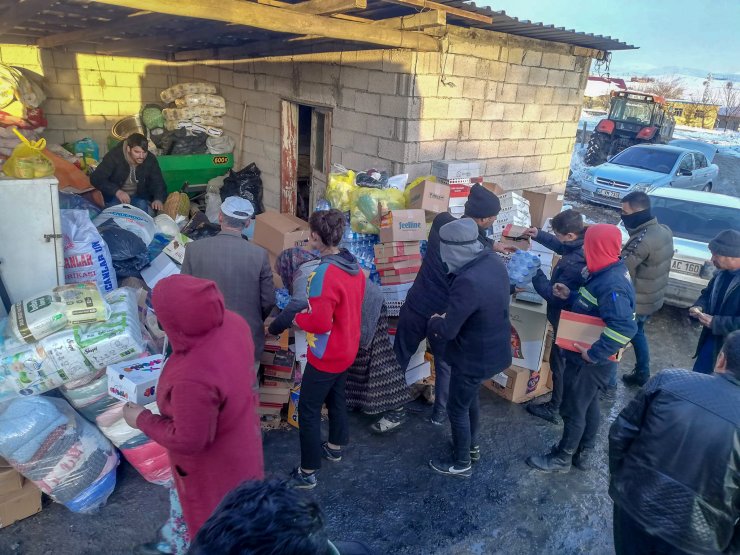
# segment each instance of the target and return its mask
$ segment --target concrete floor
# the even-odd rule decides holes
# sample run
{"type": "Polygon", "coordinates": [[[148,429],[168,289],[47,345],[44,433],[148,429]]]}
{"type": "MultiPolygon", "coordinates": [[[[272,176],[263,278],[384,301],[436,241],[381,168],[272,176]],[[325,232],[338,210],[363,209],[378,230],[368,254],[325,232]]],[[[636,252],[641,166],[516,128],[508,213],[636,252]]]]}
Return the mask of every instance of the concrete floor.
{"type": "MultiPolygon", "coordinates": [[[[470,481],[448,478],[432,473],[426,462],[449,445],[449,430],[435,428],[427,422],[429,407],[418,405],[403,428],[391,435],[378,438],[367,431],[368,420],[352,415],[352,441],[341,464],[327,463],[320,475],[320,484],[313,492],[324,508],[332,537],[366,541],[378,555],[411,554],[573,554],[606,555],[612,552],[611,502],[607,494],[606,437],[609,425],[635,392],[619,385],[616,403],[603,406],[597,467],[585,473],[575,469],[566,475],[548,476],[526,467],[524,458],[546,449],[560,437],[561,429],[528,415],[522,406],[510,404],[487,390],[481,390],[483,457],[470,481]]],[[[167,491],[142,480],[125,462],[119,469],[118,486],[105,507],[96,515],[78,515],[46,499],[42,513],[0,531],[0,555],[128,555],[136,544],[151,540],[168,515],[167,491]]],[[[699,330],[684,311],[665,306],[647,325],[653,372],[670,367],[689,367],[699,330]]],[[[268,473],[283,477],[298,461],[298,439],[296,430],[269,432],[264,448],[268,473]]],[[[721,178],[716,191],[740,196],[740,158],[717,157],[721,178]]],[[[572,202],[596,221],[615,223],[619,219],[616,211],[572,202]]],[[[627,351],[619,372],[630,371],[634,362],[632,351],[627,351]]]]}

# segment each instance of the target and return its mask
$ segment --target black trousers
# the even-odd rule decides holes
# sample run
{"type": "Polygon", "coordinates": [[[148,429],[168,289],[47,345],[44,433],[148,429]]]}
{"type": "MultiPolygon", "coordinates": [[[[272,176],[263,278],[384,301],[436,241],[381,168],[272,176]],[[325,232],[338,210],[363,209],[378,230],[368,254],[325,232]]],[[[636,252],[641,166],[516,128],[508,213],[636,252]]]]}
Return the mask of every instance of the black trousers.
{"type": "Polygon", "coordinates": [[[689,553],[675,547],[663,540],[646,532],[643,527],[615,503],[614,505],[613,530],[616,555],[689,555],[689,553]]]}
{"type": "Polygon", "coordinates": [[[469,376],[460,372],[460,368],[452,367],[449,397],[447,405],[447,412],[450,420],[455,463],[466,465],[470,463],[470,447],[477,445],[477,436],[479,425],[479,392],[483,379],[469,376]]]}
{"type": "Polygon", "coordinates": [[[299,414],[299,433],[301,452],[301,467],[306,470],[318,470],[321,466],[322,455],[321,444],[321,406],[326,403],[329,416],[329,442],[336,445],[346,445],[349,441],[349,432],[345,394],[347,371],[340,373],[332,373],[320,371],[308,363],[302,378],[298,410],[299,414]]]}
{"type": "Polygon", "coordinates": [[[553,389],[550,403],[554,410],[559,410],[562,403],[564,387],[563,379],[564,367],[565,363],[561,349],[556,345],[553,344],[550,356],[550,367],[552,375],[553,389]]]}
{"type": "Polygon", "coordinates": [[[560,449],[572,454],[580,448],[594,448],[600,420],[599,391],[606,389],[612,369],[617,363],[609,361],[601,364],[588,364],[580,358],[577,359],[571,355],[565,359],[564,378],[564,396],[560,411],[564,421],[564,429],[562,438],[559,445],[560,449]]]}

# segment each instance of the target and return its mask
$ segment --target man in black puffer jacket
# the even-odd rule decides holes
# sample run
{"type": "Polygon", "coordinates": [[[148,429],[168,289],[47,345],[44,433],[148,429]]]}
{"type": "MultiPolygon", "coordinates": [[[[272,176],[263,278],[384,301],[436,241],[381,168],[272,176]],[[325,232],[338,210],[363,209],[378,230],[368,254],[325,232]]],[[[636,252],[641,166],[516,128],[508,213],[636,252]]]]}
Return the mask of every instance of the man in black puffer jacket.
{"type": "Polygon", "coordinates": [[[727,336],[713,376],[682,370],[666,370],[653,377],[622,412],[612,426],[609,436],[610,495],[614,502],[614,540],[617,555],[635,555],[652,553],[699,554],[740,553],[740,330],[727,336]]]}
{"type": "Polygon", "coordinates": [[[431,468],[442,474],[459,477],[469,477],[472,473],[471,462],[479,460],[480,452],[477,437],[479,411],[478,402],[480,387],[483,381],[509,367],[512,361],[511,344],[511,326],[509,318],[509,283],[507,271],[502,261],[491,249],[487,249],[477,240],[478,226],[472,219],[465,218],[443,225],[439,232],[441,260],[452,277],[446,314],[434,314],[428,322],[428,333],[430,340],[445,344],[445,359],[451,368],[451,374],[447,412],[450,420],[453,442],[453,460],[446,459],[430,461],[431,468]]]}
{"type": "MultiPolygon", "coordinates": [[[[557,214],[552,220],[554,235],[540,230],[535,227],[529,228],[525,234],[562,257],[552,271],[552,276],[549,280],[540,268],[533,279],[533,285],[538,294],[547,302],[547,317],[556,335],[561,310],[569,307],[568,303],[554,294],[553,285],[560,282],[572,290],[578,290],[585,280],[584,273],[586,262],[583,247],[585,229],[582,216],[578,211],[570,209],[557,214]]],[[[532,414],[556,424],[560,423],[559,411],[563,396],[563,379],[564,359],[559,347],[553,343],[549,360],[552,373],[553,387],[552,398],[546,403],[536,404],[530,402],[525,409],[532,414]]]]}

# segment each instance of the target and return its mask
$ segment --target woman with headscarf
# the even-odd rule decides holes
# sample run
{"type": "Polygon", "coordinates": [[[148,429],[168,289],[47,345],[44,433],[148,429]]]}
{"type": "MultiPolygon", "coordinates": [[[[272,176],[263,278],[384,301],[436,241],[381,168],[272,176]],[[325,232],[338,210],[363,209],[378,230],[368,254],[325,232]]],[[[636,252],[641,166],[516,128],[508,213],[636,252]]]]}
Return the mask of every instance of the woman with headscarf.
{"type": "Polygon", "coordinates": [[[223,297],[214,282],[185,275],[176,275],[161,280],[153,290],[152,302],[158,319],[168,338],[173,351],[166,362],[157,386],[157,404],[161,414],[157,415],[137,405],[127,404],[123,412],[127,422],[167,449],[172,467],[174,480],[188,534],[192,538],[226,494],[243,481],[263,478],[263,458],[254,382],[252,337],[248,325],[239,315],[225,309],[223,297]]]}
{"type": "Polygon", "coordinates": [[[288,304],[281,312],[267,327],[267,334],[278,335],[290,327],[296,315],[308,307],[307,292],[308,277],[318,266],[320,262],[319,256],[305,249],[295,247],[284,250],[278,256],[275,263],[275,269],[281,278],[284,286],[289,291],[291,298],[288,304]]]}

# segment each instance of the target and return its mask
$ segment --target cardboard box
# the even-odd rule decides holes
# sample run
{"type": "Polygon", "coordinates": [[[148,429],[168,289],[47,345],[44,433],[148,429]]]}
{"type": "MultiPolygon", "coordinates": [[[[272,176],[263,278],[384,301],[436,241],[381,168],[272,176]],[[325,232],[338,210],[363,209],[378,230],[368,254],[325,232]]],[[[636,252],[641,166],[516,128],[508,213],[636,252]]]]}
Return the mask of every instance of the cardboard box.
{"type": "Polygon", "coordinates": [[[295,353],[289,350],[284,350],[275,352],[267,351],[263,352],[260,361],[262,365],[263,375],[270,377],[284,379],[293,379],[293,375],[295,362],[295,353]]]}
{"type": "Polygon", "coordinates": [[[411,274],[417,274],[420,268],[420,265],[417,260],[413,265],[407,266],[402,263],[401,262],[400,267],[391,266],[386,268],[377,268],[378,273],[381,279],[388,277],[401,276],[411,274]]]}
{"type": "Polygon", "coordinates": [[[531,370],[538,370],[542,361],[545,345],[545,337],[547,328],[546,305],[534,304],[513,300],[510,306],[511,339],[512,351],[512,365],[531,370]]]}
{"type": "Polygon", "coordinates": [[[469,196],[472,183],[465,184],[453,184],[448,186],[450,192],[448,202],[448,207],[452,200],[455,199],[455,204],[456,206],[460,205],[460,199],[462,199],[462,204],[466,201],[469,196]]]}
{"type": "Polygon", "coordinates": [[[427,343],[425,338],[420,344],[417,350],[410,359],[407,369],[412,369],[417,367],[421,365],[425,362],[426,349],[427,343]]]}
{"type": "Polygon", "coordinates": [[[445,179],[472,178],[478,177],[482,175],[479,162],[451,160],[441,160],[432,163],[431,173],[436,177],[445,179]]]}
{"type": "Polygon", "coordinates": [[[382,286],[392,285],[407,284],[413,284],[418,274],[417,272],[405,274],[380,276],[382,286]]]}
{"type": "Polygon", "coordinates": [[[408,369],[405,374],[406,380],[407,385],[411,385],[424,379],[431,375],[431,366],[429,362],[423,362],[423,363],[415,367],[408,369]]]}
{"type": "Polygon", "coordinates": [[[392,210],[382,219],[379,235],[380,243],[399,242],[405,242],[427,240],[425,214],[423,210],[409,209],[411,210],[392,210]]]}
{"type": "MultiPolygon", "coordinates": [[[[599,339],[606,326],[605,322],[599,318],[563,310],[561,313],[556,340],[555,341],[556,345],[566,350],[580,352],[576,347],[576,345],[589,348],[599,339]]],[[[620,349],[616,354],[609,358],[609,360],[616,361],[621,360],[624,349],[620,349]]]]}
{"type": "MultiPolygon", "coordinates": [[[[288,328],[278,335],[279,336],[266,335],[264,346],[264,350],[269,351],[273,351],[288,350],[289,346],[290,332],[290,328],[288,328]]],[[[274,318],[268,318],[265,322],[266,327],[270,325],[274,318]]]]}
{"type": "Polygon", "coordinates": [[[123,401],[129,401],[136,404],[145,405],[154,402],[156,398],[156,388],[162,369],[164,361],[163,355],[155,355],[149,357],[136,359],[108,366],[107,371],[109,395],[123,401]]]}
{"type": "Polygon", "coordinates": [[[281,406],[288,403],[290,394],[290,388],[284,393],[275,391],[268,388],[266,389],[262,387],[259,390],[259,396],[260,406],[281,406]]]}
{"type": "Polygon", "coordinates": [[[407,295],[413,284],[413,282],[408,282],[406,283],[391,285],[381,285],[381,289],[385,301],[405,301],[407,295]]]}
{"type": "Polygon", "coordinates": [[[498,196],[505,194],[503,187],[498,184],[491,182],[483,182],[482,185],[484,187],[498,196]]]}
{"type": "Polygon", "coordinates": [[[524,237],[524,233],[528,228],[528,227],[511,224],[507,224],[503,230],[500,242],[503,246],[514,248],[521,250],[529,250],[531,245],[530,239],[528,237],[524,237]]]}
{"type": "Polygon", "coordinates": [[[7,494],[0,496],[0,528],[4,528],[18,521],[36,514],[41,511],[41,492],[32,482],[26,481],[22,488],[7,494]]]}
{"type": "Polygon", "coordinates": [[[420,246],[419,241],[411,241],[407,242],[399,241],[395,242],[378,243],[374,245],[374,250],[376,259],[386,259],[399,256],[403,256],[420,255],[420,246]]]}
{"type": "Polygon", "coordinates": [[[2,468],[0,471],[0,496],[15,492],[23,488],[24,479],[22,475],[12,468],[2,468]]]}
{"type": "Polygon", "coordinates": [[[533,226],[542,227],[547,219],[556,215],[562,210],[564,198],[564,194],[556,192],[539,190],[524,190],[522,196],[530,202],[530,215],[533,226]]]}
{"type": "Polygon", "coordinates": [[[548,322],[547,329],[545,339],[545,347],[543,353],[543,362],[550,362],[551,353],[554,341],[554,331],[551,325],[548,322]]]}
{"type": "Polygon", "coordinates": [[[299,385],[294,388],[290,392],[288,412],[287,418],[287,422],[292,426],[299,429],[299,411],[298,413],[300,394],[300,390],[301,386],[299,385]]]}
{"type": "Polygon", "coordinates": [[[548,363],[543,363],[540,368],[534,370],[513,366],[483,382],[484,386],[498,395],[514,403],[522,403],[543,395],[552,390],[547,384],[551,374],[548,363]]]}
{"type": "Polygon", "coordinates": [[[150,289],[153,289],[159,281],[167,277],[180,274],[180,267],[174,263],[172,259],[164,253],[160,253],[149,265],[141,270],[141,277],[150,289]]]}
{"type": "Polygon", "coordinates": [[[404,273],[409,273],[412,271],[418,273],[421,266],[421,259],[420,258],[413,258],[406,260],[384,263],[378,263],[376,260],[376,269],[380,275],[388,275],[404,273]]]}
{"type": "Polygon", "coordinates": [[[282,379],[265,376],[262,381],[260,392],[264,392],[268,394],[281,395],[289,395],[290,391],[294,386],[293,380],[287,379],[282,379]]]}
{"type": "Polygon", "coordinates": [[[181,265],[183,264],[185,254],[186,244],[191,242],[193,240],[183,234],[178,234],[162,251],[177,263],[181,265]]]}
{"type": "Polygon", "coordinates": [[[421,264],[422,259],[420,254],[414,254],[410,255],[403,255],[388,257],[375,257],[375,262],[376,268],[388,266],[389,268],[411,266],[414,261],[417,266],[421,264]],[[400,263],[408,263],[403,265],[397,265],[400,263]]]}
{"type": "Polygon", "coordinates": [[[409,197],[408,208],[413,209],[421,209],[433,213],[441,213],[447,211],[451,192],[450,186],[432,181],[424,181],[411,190],[409,197]]]}
{"type": "Polygon", "coordinates": [[[277,257],[284,249],[296,247],[305,247],[308,242],[310,233],[308,223],[293,215],[280,213],[272,211],[268,211],[256,216],[253,240],[254,243],[261,246],[277,257]]]}

